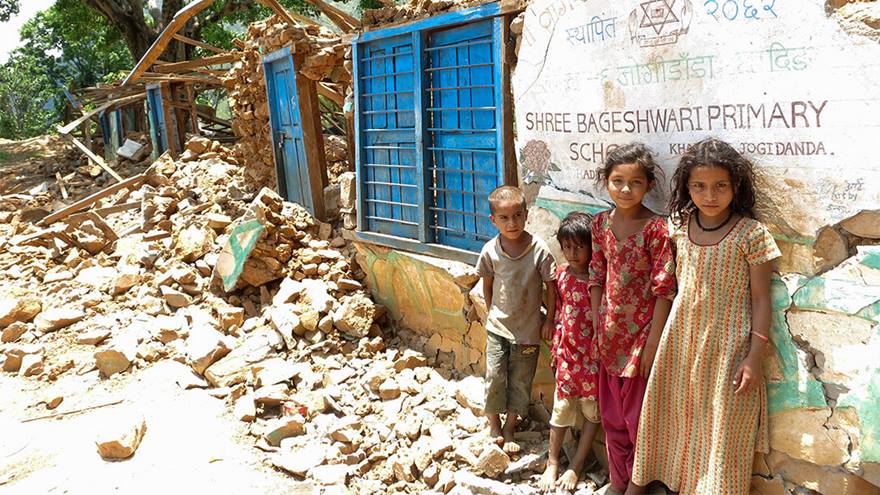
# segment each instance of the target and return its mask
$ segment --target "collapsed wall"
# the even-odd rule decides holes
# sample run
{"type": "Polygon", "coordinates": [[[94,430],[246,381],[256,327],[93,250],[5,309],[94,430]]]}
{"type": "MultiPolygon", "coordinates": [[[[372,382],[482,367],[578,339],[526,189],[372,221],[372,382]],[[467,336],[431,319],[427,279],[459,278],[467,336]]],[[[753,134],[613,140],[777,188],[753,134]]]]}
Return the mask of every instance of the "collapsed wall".
{"type": "MultiPolygon", "coordinates": [[[[296,61],[302,65],[296,67],[298,74],[314,81],[346,85],[351,83],[350,74],[344,70],[343,61],[348,45],[342,43],[338,35],[326,28],[314,25],[290,25],[274,16],[268,19],[252,23],[247,30],[243,50],[232,53],[240,54],[240,60],[235,63],[222,81],[228,93],[230,108],[233,114],[233,131],[239,139],[233,150],[234,156],[245,168],[250,179],[258,186],[274,188],[276,183],[274,159],[265,78],[262,62],[263,57],[284,47],[289,47],[296,61]]],[[[324,144],[334,156],[338,155],[339,140],[335,138],[324,144]]]]}

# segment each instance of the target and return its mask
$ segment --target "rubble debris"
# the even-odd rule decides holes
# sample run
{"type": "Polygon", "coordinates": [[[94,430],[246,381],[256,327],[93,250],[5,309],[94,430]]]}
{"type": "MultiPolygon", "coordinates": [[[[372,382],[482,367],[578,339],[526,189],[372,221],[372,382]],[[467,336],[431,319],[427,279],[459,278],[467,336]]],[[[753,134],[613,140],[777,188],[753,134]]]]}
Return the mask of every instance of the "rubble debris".
{"type": "Polygon", "coordinates": [[[149,152],[149,148],[138,142],[130,139],[126,139],[122,146],[117,149],[117,155],[129,160],[135,161],[139,161],[146,157],[149,152]]]}
{"type": "Polygon", "coordinates": [[[0,303],[0,327],[7,326],[15,322],[30,322],[41,310],[41,304],[38,297],[30,295],[23,295],[21,296],[6,296],[0,303]]]}
{"type": "MultiPolygon", "coordinates": [[[[30,284],[21,296],[40,308],[18,315],[6,326],[0,358],[7,373],[37,373],[28,380],[49,380],[65,345],[95,357],[79,365],[80,374],[97,368],[102,379],[148,366],[157,360],[174,359],[192,376],[176,378],[181,388],[211,386],[206,393],[225,402],[231,417],[244,422],[269,463],[317,487],[355,487],[363,493],[386,493],[390,485],[414,493],[451,491],[456,484],[455,473],[463,469],[503,476],[504,459],[488,449],[480,469],[487,424],[481,413],[482,379],[460,377],[449,364],[437,363],[420,352],[403,348],[403,339],[384,335],[385,308],[374,303],[365,288],[365,275],[353,258],[357,251],[342,238],[339,224],[318,223],[306,210],[248,182],[249,171],[232,162],[231,151],[208,139],[189,141],[190,156],[174,161],[165,157],[156,162],[140,183],[105,194],[73,214],[92,213],[124,204],[102,218],[119,236],[93,255],[83,246],[66,242],[62,230],[0,252],[0,264],[16,267],[0,274],[0,280],[30,284]],[[42,308],[83,307],[80,321],[42,334],[33,320],[42,308]],[[235,237],[240,273],[234,277],[224,253],[235,237]],[[248,221],[260,228],[240,230],[248,221]],[[196,243],[186,237],[191,234],[202,236],[196,243]]],[[[525,455],[540,450],[545,430],[522,442],[525,455]]],[[[41,228],[19,223],[17,235],[31,236],[41,228]]],[[[134,452],[136,441],[112,455],[122,458],[134,452]]],[[[130,438],[138,438],[138,428],[129,424],[130,438]]]]}
{"type": "Polygon", "coordinates": [[[103,459],[111,461],[127,459],[135,453],[146,431],[146,421],[143,416],[124,414],[114,416],[114,420],[106,422],[102,425],[104,429],[100,432],[96,441],[98,452],[103,459]]]}
{"type": "MultiPolygon", "coordinates": [[[[221,78],[228,93],[230,109],[235,116],[232,124],[235,134],[239,139],[233,151],[234,159],[245,166],[248,178],[259,187],[273,187],[276,182],[273,149],[270,129],[267,124],[269,112],[261,54],[270,53],[287,45],[295,45],[297,56],[303,56],[303,62],[299,69],[300,74],[314,81],[323,81],[329,84],[346,84],[351,82],[351,74],[343,69],[343,61],[348,45],[329,29],[315,25],[291,25],[281,21],[276,16],[248,25],[243,49],[236,53],[239,57],[228,74],[221,78]]],[[[333,139],[330,146],[334,148],[342,144],[333,139]]]]}

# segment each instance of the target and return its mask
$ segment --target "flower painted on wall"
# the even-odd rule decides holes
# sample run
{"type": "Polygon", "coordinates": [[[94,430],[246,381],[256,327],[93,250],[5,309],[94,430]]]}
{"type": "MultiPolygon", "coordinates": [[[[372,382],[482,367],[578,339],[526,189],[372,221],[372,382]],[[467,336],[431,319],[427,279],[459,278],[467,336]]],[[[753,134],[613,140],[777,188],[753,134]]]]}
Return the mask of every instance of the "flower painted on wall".
{"type": "Polygon", "coordinates": [[[527,142],[523,148],[521,148],[519,158],[520,164],[524,167],[523,174],[523,183],[537,183],[546,184],[549,180],[549,171],[557,171],[561,170],[551,162],[551,153],[547,143],[541,140],[534,139],[527,142]]]}

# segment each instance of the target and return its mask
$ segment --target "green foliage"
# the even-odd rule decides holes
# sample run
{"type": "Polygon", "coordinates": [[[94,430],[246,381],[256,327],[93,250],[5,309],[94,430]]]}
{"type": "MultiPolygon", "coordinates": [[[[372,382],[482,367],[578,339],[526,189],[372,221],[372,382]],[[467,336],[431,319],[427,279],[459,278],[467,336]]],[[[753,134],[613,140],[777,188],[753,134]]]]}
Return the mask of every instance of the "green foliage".
{"type": "Polygon", "coordinates": [[[32,18],[20,29],[21,45],[13,51],[8,62],[0,67],[0,137],[19,139],[47,133],[60,118],[66,104],[64,89],[86,87],[116,79],[134,64],[118,32],[103,18],[77,0],[58,0],[53,6],[32,18]]]}
{"type": "Polygon", "coordinates": [[[0,0],[0,22],[5,22],[9,20],[14,15],[18,14],[19,10],[19,0],[0,0]]]}
{"type": "Polygon", "coordinates": [[[42,134],[53,119],[55,112],[46,106],[55,96],[54,85],[48,77],[41,72],[41,68],[34,59],[14,54],[5,65],[0,66],[0,137],[21,139],[42,134]]]}

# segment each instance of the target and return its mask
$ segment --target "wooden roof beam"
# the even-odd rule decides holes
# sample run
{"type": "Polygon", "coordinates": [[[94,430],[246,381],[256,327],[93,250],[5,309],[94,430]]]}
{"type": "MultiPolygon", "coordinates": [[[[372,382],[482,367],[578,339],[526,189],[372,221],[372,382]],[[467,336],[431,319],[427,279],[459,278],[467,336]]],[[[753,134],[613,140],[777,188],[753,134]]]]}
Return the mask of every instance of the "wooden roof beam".
{"type": "Polygon", "coordinates": [[[182,42],[188,44],[219,54],[223,54],[227,52],[227,51],[216,47],[209,44],[192,39],[187,37],[180,34],[175,34],[171,37],[174,39],[182,42]]]}
{"type": "Polygon", "coordinates": [[[153,71],[162,74],[171,74],[208,66],[234,62],[239,60],[239,54],[233,53],[224,53],[224,54],[193,60],[164,64],[155,66],[153,71]]]}
{"type": "Polygon", "coordinates": [[[188,4],[177,12],[172,20],[166,27],[152,45],[142,57],[122,83],[123,86],[136,82],[139,78],[161,55],[175,34],[192,18],[212,4],[214,0],[197,0],[188,4]]]}
{"type": "Polygon", "coordinates": [[[361,22],[357,19],[343,11],[321,0],[305,0],[320,10],[330,20],[345,33],[349,33],[358,29],[361,27],[361,22]]]}

